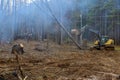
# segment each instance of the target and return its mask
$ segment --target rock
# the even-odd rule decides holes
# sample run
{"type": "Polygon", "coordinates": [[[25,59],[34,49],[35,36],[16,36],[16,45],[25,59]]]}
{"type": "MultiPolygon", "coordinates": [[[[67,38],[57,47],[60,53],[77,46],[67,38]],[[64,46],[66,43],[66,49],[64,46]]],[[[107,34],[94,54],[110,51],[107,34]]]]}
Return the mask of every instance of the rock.
{"type": "Polygon", "coordinates": [[[3,75],[0,75],[0,80],[5,80],[3,75]]]}

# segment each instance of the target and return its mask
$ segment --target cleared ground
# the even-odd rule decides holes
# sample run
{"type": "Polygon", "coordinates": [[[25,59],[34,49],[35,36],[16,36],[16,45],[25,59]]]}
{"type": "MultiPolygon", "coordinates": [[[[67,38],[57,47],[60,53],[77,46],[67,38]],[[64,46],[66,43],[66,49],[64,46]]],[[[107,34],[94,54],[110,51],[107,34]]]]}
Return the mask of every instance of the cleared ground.
{"type": "Polygon", "coordinates": [[[32,41],[28,42],[22,40],[18,40],[14,42],[15,43],[1,45],[0,50],[0,80],[3,78],[6,80],[18,80],[13,73],[17,71],[17,67],[18,65],[16,62],[15,57],[14,55],[10,53],[12,45],[16,43],[21,43],[21,41],[24,45],[25,50],[25,54],[24,55],[20,55],[19,58],[20,64],[24,73],[24,75],[28,76],[27,80],[120,80],[119,76],[120,72],[120,51],[97,51],[81,50],[77,49],[77,47],[73,45],[58,45],[52,42],[50,42],[48,43],[47,41],[41,42],[32,41]]]}

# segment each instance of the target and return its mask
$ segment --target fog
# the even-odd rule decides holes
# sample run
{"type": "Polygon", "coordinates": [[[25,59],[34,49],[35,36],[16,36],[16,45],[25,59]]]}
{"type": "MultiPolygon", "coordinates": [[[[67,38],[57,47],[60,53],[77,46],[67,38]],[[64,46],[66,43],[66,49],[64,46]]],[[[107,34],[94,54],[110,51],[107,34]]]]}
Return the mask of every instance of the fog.
{"type": "MultiPolygon", "coordinates": [[[[46,29],[53,25],[54,22],[55,24],[55,20],[48,8],[49,7],[50,7],[52,11],[55,16],[59,21],[60,22],[66,27],[64,28],[69,28],[70,26],[70,21],[67,17],[67,14],[70,12],[74,11],[75,8],[76,10],[76,5],[79,9],[81,13],[87,12],[92,6],[94,6],[96,0],[78,0],[78,3],[76,3],[76,0],[30,0],[26,1],[22,0],[0,0],[0,36],[1,34],[0,39],[2,41],[8,42],[11,41],[18,31],[20,33],[18,34],[23,34],[27,32],[33,33],[33,34],[37,31],[39,34],[41,31],[41,27],[44,27],[46,29]]],[[[55,28],[54,26],[53,29],[55,28]]]]}

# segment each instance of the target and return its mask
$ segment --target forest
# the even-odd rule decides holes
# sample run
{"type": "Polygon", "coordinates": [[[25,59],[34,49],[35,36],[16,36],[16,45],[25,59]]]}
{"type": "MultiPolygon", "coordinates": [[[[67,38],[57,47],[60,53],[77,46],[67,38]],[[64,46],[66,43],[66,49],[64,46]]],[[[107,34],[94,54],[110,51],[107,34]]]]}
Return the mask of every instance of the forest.
{"type": "Polygon", "coordinates": [[[0,80],[120,80],[120,22],[120,0],[0,0],[0,80]]]}
{"type": "MultiPolygon", "coordinates": [[[[120,1],[118,0],[69,0],[71,1],[63,0],[58,1],[56,0],[10,0],[0,0],[0,27],[0,41],[6,42],[10,42],[18,38],[23,38],[25,39],[26,37],[31,35],[30,39],[39,40],[46,38],[46,35],[49,34],[52,38],[53,40],[58,42],[59,43],[63,42],[66,40],[68,40],[68,37],[64,31],[58,26],[60,26],[54,18],[49,10],[49,8],[50,8],[52,12],[60,23],[62,23],[67,31],[70,32],[72,28],[73,29],[77,29],[79,30],[83,27],[87,25],[88,27],[98,31],[103,35],[109,36],[115,40],[115,44],[118,45],[120,44],[120,37],[119,33],[120,27],[119,28],[120,22],[119,24],[120,12],[120,1]]],[[[86,31],[83,36],[83,39],[85,39],[89,41],[93,41],[95,37],[93,36],[93,38],[91,35],[95,35],[87,31],[86,31]],[[92,37],[88,37],[89,36],[90,36],[92,37]]]]}

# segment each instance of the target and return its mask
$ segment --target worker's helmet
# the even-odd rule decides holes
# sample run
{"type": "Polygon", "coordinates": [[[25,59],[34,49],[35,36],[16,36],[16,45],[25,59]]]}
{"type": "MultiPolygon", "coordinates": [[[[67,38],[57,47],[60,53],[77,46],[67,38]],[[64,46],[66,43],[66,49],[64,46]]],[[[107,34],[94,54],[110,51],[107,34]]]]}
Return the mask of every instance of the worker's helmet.
{"type": "Polygon", "coordinates": [[[24,46],[22,43],[18,44],[21,45],[19,46],[23,48],[24,46]]]}

